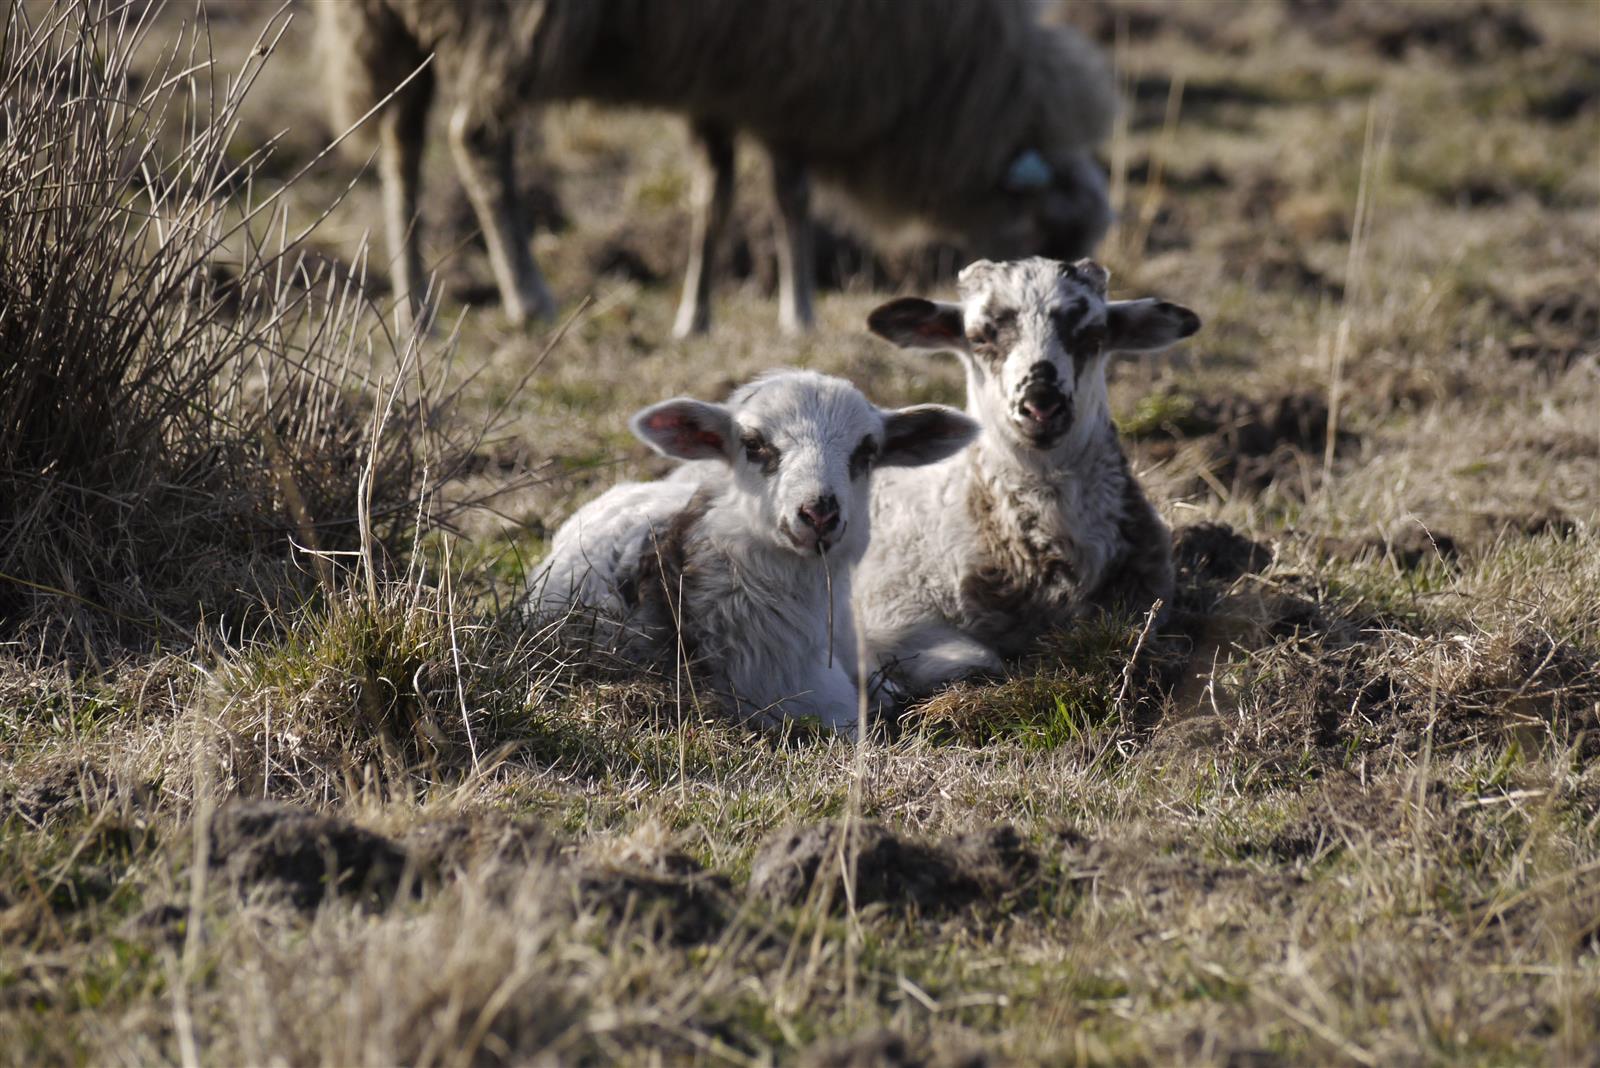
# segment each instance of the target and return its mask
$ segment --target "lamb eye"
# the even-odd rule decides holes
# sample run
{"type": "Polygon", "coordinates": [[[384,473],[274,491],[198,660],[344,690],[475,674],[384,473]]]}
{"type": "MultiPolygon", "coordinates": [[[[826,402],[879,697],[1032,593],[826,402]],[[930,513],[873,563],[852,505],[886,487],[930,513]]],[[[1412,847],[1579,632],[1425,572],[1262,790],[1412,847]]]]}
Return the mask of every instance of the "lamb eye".
{"type": "Polygon", "coordinates": [[[740,438],[747,460],[753,465],[758,466],[764,475],[771,475],[777,470],[780,458],[780,451],[764,438],[759,432],[748,431],[740,438]]]}
{"type": "Polygon", "coordinates": [[[849,462],[849,470],[851,478],[858,478],[868,470],[878,455],[879,448],[875,440],[869,435],[862,440],[852,453],[849,462]]]}
{"type": "Polygon", "coordinates": [[[1004,335],[1015,327],[1016,319],[1016,311],[1004,310],[993,314],[989,320],[978,325],[970,336],[975,345],[991,348],[1002,344],[1004,335]]]}

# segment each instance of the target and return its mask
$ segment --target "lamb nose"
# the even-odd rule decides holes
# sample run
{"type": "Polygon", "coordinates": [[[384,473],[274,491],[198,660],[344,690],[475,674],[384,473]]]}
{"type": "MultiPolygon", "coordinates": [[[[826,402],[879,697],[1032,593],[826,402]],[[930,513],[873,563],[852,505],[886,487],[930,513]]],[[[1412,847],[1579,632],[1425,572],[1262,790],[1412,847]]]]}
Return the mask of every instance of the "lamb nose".
{"type": "Polygon", "coordinates": [[[1062,403],[1059,399],[1052,398],[1044,399],[1034,399],[1030,398],[1023,401],[1023,408],[1026,414],[1035,422],[1044,423],[1060,410],[1062,403]]]}
{"type": "Polygon", "coordinates": [[[801,519],[821,536],[830,532],[837,526],[839,517],[837,500],[833,495],[800,507],[799,512],[801,519]]]}

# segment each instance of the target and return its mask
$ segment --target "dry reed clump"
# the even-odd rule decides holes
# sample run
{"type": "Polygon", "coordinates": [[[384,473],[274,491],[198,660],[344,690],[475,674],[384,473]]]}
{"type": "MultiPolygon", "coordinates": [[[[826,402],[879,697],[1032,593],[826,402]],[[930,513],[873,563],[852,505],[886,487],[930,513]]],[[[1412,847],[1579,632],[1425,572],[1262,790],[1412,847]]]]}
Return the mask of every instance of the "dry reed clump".
{"type": "MultiPolygon", "coordinates": [[[[0,231],[6,235],[0,257],[0,629],[69,653],[183,640],[201,617],[237,636],[278,606],[285,588],[305,589],[316,568],[290,564],[293,541],[316,551],[355,546],[363,513],[379,541],[415,520],[424,460],[437,441],[439,392],[416,366],[419,350],[386,334],[351,278],[341,284],[310,266],[281,194],[256,178],[271,145],[242,157],[233,137],[244,99],[283,30],[284,19],[272,20],[235,76],[224,76],[201,28],[191,25],[166,43],[150,76],[133,75],[134,56],[153,41],[154,7],[79,0],[45,7],[8,4],[0,47],[0,231]]],[[[431,471],[435,483],[452,472],[440,459],[431,471]]]]}

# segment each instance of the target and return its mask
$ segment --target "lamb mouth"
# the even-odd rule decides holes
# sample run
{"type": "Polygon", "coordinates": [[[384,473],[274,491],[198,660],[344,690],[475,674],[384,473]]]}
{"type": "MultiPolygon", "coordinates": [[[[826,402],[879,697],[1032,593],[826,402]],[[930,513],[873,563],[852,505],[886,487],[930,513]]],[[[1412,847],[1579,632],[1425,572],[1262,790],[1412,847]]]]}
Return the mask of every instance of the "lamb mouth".
{"type": "Polygon", "coordinates": [[[1029,445],[1036,448],[1049,448],[1062,438],[1070,427],[1070,419],[1058,417],[1042,424],[1026,418],[1014,420],[1019,435],[1029,445]]]}
{"type": "Polygon", "coordinates": [[[838,544],[844,533],[845,528],[843,524],[827,535],[821,537],[809,532],[798,531],[786,520],[779,520],[779,530],[798,554],[805,556],[815,556],[830,551],[838,544]]]}

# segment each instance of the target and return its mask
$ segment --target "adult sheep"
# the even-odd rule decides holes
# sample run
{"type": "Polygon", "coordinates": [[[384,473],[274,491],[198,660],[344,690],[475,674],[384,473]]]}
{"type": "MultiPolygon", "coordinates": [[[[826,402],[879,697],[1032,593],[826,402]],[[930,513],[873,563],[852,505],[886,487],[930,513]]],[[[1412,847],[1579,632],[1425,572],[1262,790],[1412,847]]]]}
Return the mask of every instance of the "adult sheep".
{"type": "Polygon", "coordinates": [[[1066,259],[1088,253],[1110,223],[1104,177],[1089,153],[1108,131],[1116,97],[1104,64],[1091,45],[1065,28],[1040,26],[1019,0],[330,0],[324,0],[322,27],[339,108],[348,122],[401,86],[378,120],[386,229],[403,316],[413,312],[424,287],[416,209],[427,112],[438,84],[453,98],[449,135],[461,179],[479,218],[506,314],[514,322],[550,314],[554,303],[531,253],[512,178],[512,115],[523,105],[578,99],[662,108],[688,117],[697,157],[689,263],[674,332],[680,336],[708,329],[712,255],[729,214],[733,191],[735,134],[747,134],[770,155],[779,223],[780,325],[804,330],[812,320],[813,287],[808,174],[842,191],[870,229],[947,237],[980,256],[1007,257],[1038,253],[1066,259]]]}

